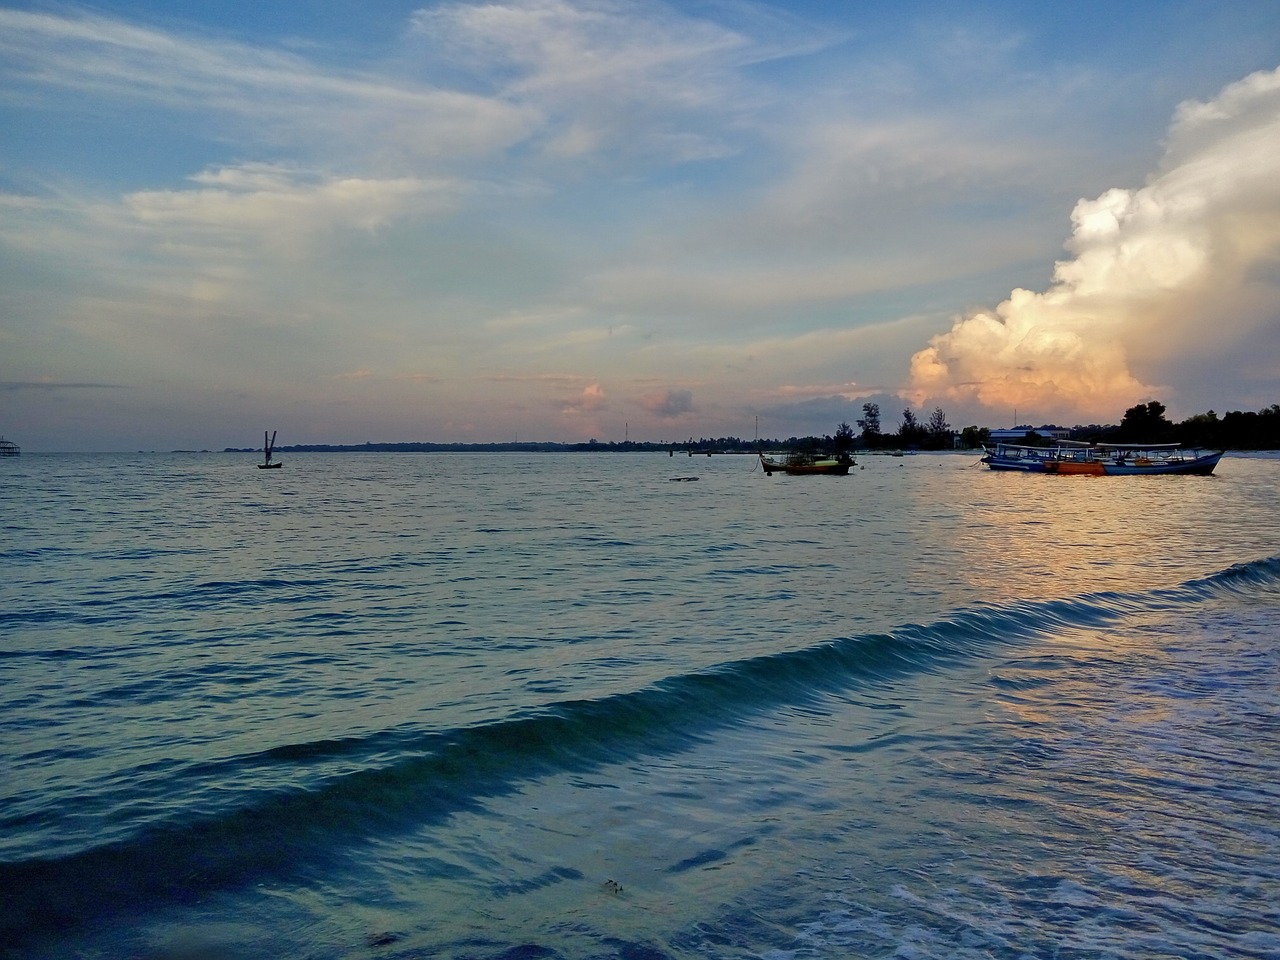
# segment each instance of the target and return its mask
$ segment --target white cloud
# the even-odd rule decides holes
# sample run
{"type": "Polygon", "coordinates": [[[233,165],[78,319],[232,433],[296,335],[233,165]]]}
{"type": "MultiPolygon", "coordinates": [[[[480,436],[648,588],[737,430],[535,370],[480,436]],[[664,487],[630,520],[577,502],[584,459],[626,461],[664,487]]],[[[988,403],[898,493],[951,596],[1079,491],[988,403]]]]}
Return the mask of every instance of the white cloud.
{"type": "Polygon", "coordinates": [[[215,126],[236,123],[238,137],[268,145],[305,145],[323,156],[375,155],[387,163],[472,155],[505,148],[529,135],[532,118],[516,106],[498,99],[350,71],[322,70],[300,56],[285,51],[204,38],[191,38],[92,15],[68,17],[0,9],[0,77],[7,81],[9,101],[20,102],[24,91],[35,91],[34,99],[59,89],[78,94],[77,107],[85,100],[109,103],[112,110],[128,104],[153,104],[189,114],[215,126]]]}
{"type": "Polygon", "coordinates": [[[1109,416],[1144,397],[1178,388],[1176,384],[1159,383],[1168,362],[1195,350],[1208,357],[1276,322],[1275,297],[1258,297],[1257,285],[1275,285],[1260,268],[1280,259],[1280,71],[1252,75],[1208,102],[1183,104],[1171,128],[1164,163],[1147,185],[1136,190],[1112,189],[1093,200],[1080,200],[1072,214],[1073,233],[1066,246],[1074,257],[1057,265],[1052,286],[1042,294],[1018,289],[998,307],[964,316],[912,357],[910,394],[918,404],[926,398],[974,400],[995,411],[1020,406],[1085,416],[1109,416]]]}
{"type": "Polygon", "coordinates": [[[678,162],[727,156],[737,149],[726,137],[725,120],[733,114],[743,93],[740,69],[748,64],[816,48],[830,39],[777,13],[770,17],[775,33],[755,36],[707,19],[688,16],[667,4],[609,0],[510,0],[480,4],[447,3],[418,11],[412,19],[413,31],[441,59],[480,78],[504,101],[535,109],[542,119],[545,154],[559,158],[578,158],[606,151],[678,162]]]}
{"type": "Polygon", "coordinates": [[[651,414],[663,420],[675,419],[694,411],[693,395],[691,391],[679,389],[670,389],[663,392],[651,393],[640,397],[638,402],[640,407],[651,414]]]}
{"type": "Polygon", "coordinates": [[[504,62],[517,71],[507,87],[513,94],[540,91],[596,91],[601,87],[626,89],[639,81],[646,91],[661,90],[684,99],[698,96],[681,80],[696,64],[745,46],[746,38],[710,22],[681,17],[672,10],[654,5],[601,2],[568,3],[563,0],[513,0],[507,3],[447,4],[417,12],[412,20],[416,29],[461,53],[470,55],[487,68],[504,62]]]}
{"type": "Polygon", "coordinates": [[[883,118],[848,115],[835,120],[820,120],[808,131],[799,151],[800,162],[794,174],[772,199],[773,204],[809,221],[819,217],[830,221],[851,210],[873,206],[878,198],[910,193],[921,206],[927,198],[951,200],[961,196],[972,202],[973,196],[1007,194],[1011,181],[1027,178],[1044,151],[1005,137],[995,140],[971,118],[919,115],[906,118],[883,118]]]}
{"type": "Polygon", "coordinates": [[[206,171],[193,177],[197,189],[139,191],[125,198],[125,210],[140,224],[166,230],[174,229],[232,234],[238,239],[249,233],[264,239],[275,239],[285,235],[300,242],[322,230],[348,228],[373,231],[397,218],[445,213],[454,208],[462,185],[446,178],[429,179],[406,177],[391,179],[322,176],[276,165],[250,164],[206,171]]]}
{"type": "Polygon", "coordinates": [[[820,398],[837,397],[850,401],[857,400],[875,393],[876,391],[860,387],[854,382],[834,384],[820,384],[784,385],[771,392],[774,398],[793,401],[820,398]]]}
{"type": "Polygon", "coordinates": [[[593,382],[584,387],[582,391],[576,397],[560,402],[561,412],[568,415],[579,415],[596,413],[604,409],[607,405],[606,393],[599,383],[593,382]]]}
{"type": "Polygon", "coordinates": [[[72,195],[21,197],[0,195],[0,248],[38,259],[44,269],[58,271],[67,278],[62,294],[121,301],[120,314],[184,313],[200,304],[238,304],[244,310],[279,312],[281,299],[305,304],[324,285],[326,277],[311,275],[317,265],[337,256],[349,234],[364,235],[367,245],[378,243],[378,232],[399,222],[446,218],[456,210],[467,186],[450,178],[396,178],[338,177],[281,165],[248,164],[209,169],[191,178],[192,186],[182,189],[137,191],[111,201],[72,195]]]}

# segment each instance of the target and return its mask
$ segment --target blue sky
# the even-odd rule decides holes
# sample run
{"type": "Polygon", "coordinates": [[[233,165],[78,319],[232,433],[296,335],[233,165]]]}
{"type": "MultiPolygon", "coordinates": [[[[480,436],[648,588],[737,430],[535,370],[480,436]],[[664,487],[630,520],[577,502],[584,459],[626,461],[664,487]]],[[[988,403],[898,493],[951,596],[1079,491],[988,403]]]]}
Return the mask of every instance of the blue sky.
{"type": "Polygon", "coordinates": [[[907,404],[924,414],[941,405],[952,424],[1116,422],[1130,404],[1160,398],[1176,418],[1280,402],[1280,5],[1273,3],[676,3],[503,0],[487,3],[315,2],[200,3],[162,2],[0,5],[0,433],[31,450],[215,449],[253,445],[263,428],[279,429],[282,442],[676,439],[728,435],[829,433],[876,401],[890,430],[907,404]]]}

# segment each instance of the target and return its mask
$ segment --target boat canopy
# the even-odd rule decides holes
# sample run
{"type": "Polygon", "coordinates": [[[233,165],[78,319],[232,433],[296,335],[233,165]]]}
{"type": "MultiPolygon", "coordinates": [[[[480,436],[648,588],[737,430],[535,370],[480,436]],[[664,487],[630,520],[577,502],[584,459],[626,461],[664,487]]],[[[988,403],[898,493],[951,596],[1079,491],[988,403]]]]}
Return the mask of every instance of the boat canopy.
{"type": "Polygon", "coordinates": [[[1169,450],[1181,448],[1182,444],[1178,443],[1098,443],[1093,445],[1101,449],[1117,450],[1169,450]]]}

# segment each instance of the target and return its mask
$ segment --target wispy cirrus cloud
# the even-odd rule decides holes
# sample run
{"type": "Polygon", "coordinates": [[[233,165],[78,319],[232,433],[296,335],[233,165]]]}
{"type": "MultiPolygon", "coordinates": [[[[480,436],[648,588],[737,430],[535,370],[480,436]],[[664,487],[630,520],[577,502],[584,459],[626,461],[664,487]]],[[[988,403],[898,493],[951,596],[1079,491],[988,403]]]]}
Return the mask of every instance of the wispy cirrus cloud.
{"type": "Polygon", "coordinates": [[[389,179],[331,176],[274,164],[247,164],[208,170],[190,178],[196,186],[190,189],[141,191],[129,194],[124,201],[124,209],[137,224],[169,230],[180,229],[221,233],[237,239],[251,233],[274,237],[284,232],[299,240],[329,228],[353,228],[370,232],[398,218],[445,213],[455,209],[465,185],[451,178],[404,177],[389,179]]]}
{"type": "Polygon", "coordinates": [[[128,389],[128,385],[96,382],[29,381],[0,381],[0,391],[69,391],[109,389],[107,390],[128,389]]]}
{"type": "Polygon", "coordinates": [[[412,34],[455,69],[484,79],[483,84],[502,100],[535,108],[542,119],[539,137],[545,156],[569,159],[610,152],[681,162],[728,156],[738,151],[730,127],[752,97],[743,90],[741,70],[748,65],[819,49],[836,37],[777,11],[740,7],[745,29],[688,14],[667,4],[610,0],[498,0],[486,4],[447,3],[417,11],[411,21],[412,34]]]}
{"type": "Polygon", "coordinates": [[[773,390],[773,395],[779,399],[798,400],[828,397],[839,397],[850,401],[874,394],[875,390],[860,387],[854,382],[839,384],[823,384],[783,385],[773,390]]]}
{"type": "Polygon", "coordinates": [[[433,87],[405,78],[320,68],[293,52],[211,38],[185,36],[91,14],[65,15],[0,10],[0,76],[8,83],[8,100],[46,99],[50,91],[61,90],[94,102],[111,104],[114,110],[133,104],[150,104],[197,116],[216,127],[235,124],[237,136],[268,144],[307,145],[312,151],[345,157],[371,154],[387,162],[472,155],[506,147],[528,135],[531,119],[517,106],[493,97],[433,87]]]}
{"type": "Polygon", "coordinates": [[[92,290],[105,282],[130,284],[134,296],[149,302],[138,314],[151,313],[158,297],[174,301],[164,309],[180,309],[179,300],[252,302],[256,293],[281,283],[342,236],[356,232],[371,237],[395,223],[447,218],[461,206],[470,187],[463,181],[448,176],[387,178],[339,176],[290,164],[249,163],[207,169],[190,177],[182,188],[142,190],[111,198],[62,191],[38,196],[0,195],[0,208],[9,214],[0,219],[0,245],[66,272],[74,287],[92,290]]]}

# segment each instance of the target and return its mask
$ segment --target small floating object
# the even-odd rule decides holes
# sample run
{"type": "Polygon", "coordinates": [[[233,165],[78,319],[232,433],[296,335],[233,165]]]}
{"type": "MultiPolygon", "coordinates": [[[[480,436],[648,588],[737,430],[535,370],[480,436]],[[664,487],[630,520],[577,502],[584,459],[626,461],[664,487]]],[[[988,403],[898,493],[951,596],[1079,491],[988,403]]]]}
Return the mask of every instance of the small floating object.
{"type": "Polygon", "coordinates": [[[697,482],[700,478],[696,476],[687,476],[685,477],[675,477],[669,478],[669,482],[697,482]]]}

